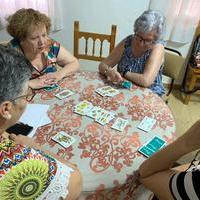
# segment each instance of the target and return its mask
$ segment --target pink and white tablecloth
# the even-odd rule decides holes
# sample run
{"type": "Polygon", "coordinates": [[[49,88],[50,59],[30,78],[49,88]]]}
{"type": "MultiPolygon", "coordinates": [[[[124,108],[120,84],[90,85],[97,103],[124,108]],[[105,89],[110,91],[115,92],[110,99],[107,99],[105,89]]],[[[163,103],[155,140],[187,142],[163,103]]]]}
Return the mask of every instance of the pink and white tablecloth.
{"type": "Polygon", "coordinates": [[[103,97],[95,92],[96,89],[109,84],[98,72],[79,72],[76,74],[68,77],[59,84],[61,88],[66,88],[75,92],[75,94],[63,100],[59,100],[54,96],[60,89],[49,92],[40,89],[34,99],[34,103],[49,104],[50,108],[48,114],[53,123],[39,128],[36,133],[34,139],[45,148],[53,152],[69,161],[77,164],[83,176],[84,182],[83,190],[85,195],[85,199],[90,200],[104,200],[139,199],[143,200],[152,198],[152,193],[141,186],[134,186],[135,178],[133,173],[146,158],[136,151],[140,146],[155,135],[159,135],[169,143],[175,139],[175,122],[172,114],[170,110],[163,100],[149,89],[145,89],[134,85],[131,90],[119,88],[120,94],[113,97],[103,97]],[[87,100],[96,106],[100,106],[105,109],[111,111],[115,111],[116,115],[129,120],[129,123],[122,133],[111,128],[113,121],[104,126],[99,124],[89,117],[79,115],[73,112],[73,107],[82,100],[87,100]],[[50,138],[60,131],[64,131],[76,138],[76,142],[71,146],[65,149],[50,138]],[[146,116],[153,117],[157,121],[151,132],[147,133],[137,128],[138,123],[146,116]]]}

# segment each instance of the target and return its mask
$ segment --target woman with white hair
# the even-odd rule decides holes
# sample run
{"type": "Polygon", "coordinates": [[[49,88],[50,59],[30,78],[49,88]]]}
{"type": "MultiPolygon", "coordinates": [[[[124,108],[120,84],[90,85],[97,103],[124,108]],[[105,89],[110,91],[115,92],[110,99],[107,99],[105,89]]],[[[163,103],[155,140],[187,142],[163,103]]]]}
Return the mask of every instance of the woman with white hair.
{"type": "Polygon", "coordinates": [[[165,18],[160,12],[151,10],[147,10],[140,16],[136,20],[134,26],[134,34],[130,35],[124,39],[118,44],[107,58],[100,63],[99,68],[100,73],[104,75],[112,82],[118,84],[122,82],[126,79],[134,83],[143,87],[148,87],[155,93],[161,96],[164,92],[164,88],[162,84],[162,66],[164,58],[164,43],[162,39],[161,39],[163,32],[165,24],[165,18]],[[115,64],[117,66],[115,69],[115,64]]]}

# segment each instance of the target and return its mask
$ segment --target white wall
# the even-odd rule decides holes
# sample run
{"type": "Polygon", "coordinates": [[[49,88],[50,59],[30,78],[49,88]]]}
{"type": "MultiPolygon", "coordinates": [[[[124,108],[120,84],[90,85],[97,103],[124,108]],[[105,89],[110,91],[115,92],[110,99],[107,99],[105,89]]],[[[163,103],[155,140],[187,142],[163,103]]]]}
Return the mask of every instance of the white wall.
{"type": "MultiPolygon", "coordinates": [[[[63,9],[64,27],[62,30],[55,33],[51,33],[50,36],[62,43],[63,46],[73,53],[73,23],[76,19],[80,21],[80,26],[81,30],[88,31],[103,33],[110,33],[110,29],[112,24],[117,25],[117,29],[116,44],[125,37],[133,32],[133,24],[135,20],[144,10],[148,9],[149,3],[150,0],[88,0],[61,0],[63,9]]],[[[97,70],[98,63],[90,61],[81,61],[82,68],[89,68],[93,70],[97,70]]],[[[8,35],[5,30],[0,30],[0,41],[7,40],[11,39],[8,35]]],[[[186,55],[188,51],[189,45],[181,46],[174,46],[184,54],[182,55],[186,55]]],[[[173,46],[173,44],[169,46],[173,46]]]]}

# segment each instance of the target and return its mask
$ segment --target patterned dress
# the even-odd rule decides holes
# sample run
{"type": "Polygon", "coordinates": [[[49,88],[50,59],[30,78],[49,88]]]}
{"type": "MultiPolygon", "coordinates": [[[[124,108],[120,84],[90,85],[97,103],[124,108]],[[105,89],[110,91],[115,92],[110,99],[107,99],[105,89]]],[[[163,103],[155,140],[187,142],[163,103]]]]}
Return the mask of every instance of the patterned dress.
{"type": "MultiPolygon", "coordinates": [[[[57,58],[60,48],[60,43],[56,42],[58,41],[50,40],[50,38],[48,42],[49,44],[49,50],[44,52],[44,56],[45,58],[46,64],[43,68],[42,70],[38,70],[36,66],[33,66],[34,69],[32,73],[32,77],[33,79],[39,77],[37,76],[43,75],[43,74],[57,71],[56,62],[57,58]]],[[[17,39],[13,39],[8,43],[8,47],[14,48],[15,49],[19,52],[23,53],[23,51],[18,40],[17,39]]]]}
{"type": "MultiPolygon", "coordinates": [[[[51,194],[53,190],[52,187],[52,182],[55,182],[59,166],[57,161],[51,157],[37,150],[20,145],[15,144],[14,142],[0,135],[0,200],[22,200],[47,199],[52,200],[58,198],[63,195],[60,191],[59,197],[53,198],[51,194]]],[[[69,180],[69,175],[72,170],[71,168],[66,167],[68,171],[68,178],[69,180]]],[[[64,186],[65,192],[67,187],[68,181],[65,180],[64,186]]],[[[64,181],[56,183],[56,187],[64,181]]],[[[63,196],[66,197],[66,191],[63,196]]],[[[55,188],[55,183],[53,184],[55,188]]]]}
{"type": "MultiPolygon", "coordinates": [[[[142,74],[144,71],[145,65],[148,60],[151,53],[151,49],[147,50],[141,57],[134,57],[134,55],[132,53],[132,46],[131,48],[132,39],[133,35],[129,35],[126,39],[125,42],[124,51],[121,59],[119,63],[117,68],[120,73],[122,73],[127,70],[131,72],[138,73],[142,74]]],[[[159,71],[152,85],[149,87],[152,91],[160,96],[164,94],[165,92],[162,82],[162,74],[163,66],[161,66],[159,71]]],[[[160,40],[160,41],[157,42],[160,43],[164,45],[164,42],[160,40]]]]}

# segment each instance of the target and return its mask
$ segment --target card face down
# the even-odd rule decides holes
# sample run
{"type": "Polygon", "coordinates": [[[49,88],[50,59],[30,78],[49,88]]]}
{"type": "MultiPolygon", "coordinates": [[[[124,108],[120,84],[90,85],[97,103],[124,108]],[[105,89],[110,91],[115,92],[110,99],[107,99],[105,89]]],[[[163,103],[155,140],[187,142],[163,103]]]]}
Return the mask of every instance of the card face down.
{"type": "Polygon", "coordinates": [[[56,141],[58,143],[65,148],[69,147],[70,146],[76,141],[75,138],[74,138],[63,131],[60,132],[58,132],[54,137],[53,135],[52,140],[56,141]]]}
{"type": "Polygon", "coordinates": [[[153,138],[148,142],[139,148],[138,151],[147,157],[149,157],[154,154],[154,153],[158,151],[166,145],[166,141],[165,141],[161,138],[157,136],[156,136],[153,138]]]}

